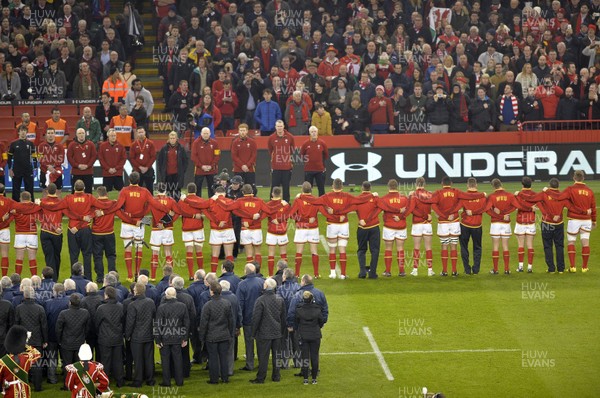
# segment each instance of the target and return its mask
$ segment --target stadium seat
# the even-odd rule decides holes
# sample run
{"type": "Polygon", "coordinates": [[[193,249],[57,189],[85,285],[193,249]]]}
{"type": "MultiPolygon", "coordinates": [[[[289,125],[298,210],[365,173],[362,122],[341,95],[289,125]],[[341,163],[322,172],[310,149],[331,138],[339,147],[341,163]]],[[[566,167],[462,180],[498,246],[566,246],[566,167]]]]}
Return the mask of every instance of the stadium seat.
{"type": "Polygon", "coordinates": [[[76,115],[72,116],[63,116],[61,113],[61,118],[65,120],[67,122],[67,126],[70,134],[74,137],[75,131],[75,127],[80,117],[76,115]]]}
{"type": "Polygon", "coordinates": [[[15,129],[13,128],[9,128],[1,127],[0,130],[0,141],[3,141],[9,143],[15,140],[15,129]]]}
{"type": "Polygon", "coordinates": [[[0,106],[0,117],[12,117],[13,115],[13,109],[11,105],[6,105],[4,106],[0,106]]]}
{"type": "Polygon", "coordinates": [[[218,130],[216,130],[215,133],[215,137],[223,137],[225,136],[223,132],[224,131],[218,130]]]}
{"type": "MultiPolygon", "coordinates": [[[[61,110],[61,115],[63,118],[69,116],[79,116],[79,109],[78,105],[61,105],[57,107],[61,110]]],[[[54,109],[56,105],[36,105],[35,109],[36,115],[41,118],[50,118],[51,116],[52,109],[54,109]]]]}
{"type": "MultiPolygon", "coordinates": [[[[19,118],[20,120],[21,115],[26,112],[30,114],[32,118],[35,114],[35,107],[32,105],[17,105],[13,106],[13,115],[19,118]]],[[[50,116],[49,114],[48,119],[50,116]]]]}

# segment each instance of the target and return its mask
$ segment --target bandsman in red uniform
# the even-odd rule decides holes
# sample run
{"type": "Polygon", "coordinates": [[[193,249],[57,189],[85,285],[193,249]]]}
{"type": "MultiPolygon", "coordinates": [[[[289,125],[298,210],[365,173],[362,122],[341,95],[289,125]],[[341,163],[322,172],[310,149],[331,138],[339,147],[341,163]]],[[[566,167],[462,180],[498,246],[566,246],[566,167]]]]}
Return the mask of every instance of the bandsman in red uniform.
{"type": "Polygon", "coordinates": [[[310,126],[309,131],[310,139],[303,144],[300,149],[300,154],[304,162],[304,180],[316,185],[320,196],[325,195],[325,162],[329,157],[329,153],[327,145],[319,136],[318,128],[315,126],[310,126]]]}
{"type": "Polygon", "coordinates": [[[359,206],[354,206],[353,210],[355,210],[358,218],[357,235],[358,250],[357,255],[359,266],[359,278],[366,278],[368,272],[369,278],[374,279],[378,278],[377,271],[377,266],[380,250],[380,240],[381,234],[379,226],[379,213],[377,205],[377,196],[371,192],[371,183],[365,180],[362,184],[362,193],[358,196],[369,196],[369,201],[359,206]],[[366,266],[366,258],[367,248],[370,250],[371,258],[369,267],[366,266]]]}
{"type": "Polygon", "coordinates": [[[98,158],[102,167],[103,185],[109,193],[114,189],[119,191],[124,187],[123,176],[123,171],[127,156],[125,147],[117,141],[117,135],[114,129],[109,129],[107,133],[107,141],[102,142],[99,146],[98,151],[98,158]]]}
{"type": "Polygon", "coordinates": [[[276,248],[279,247],[279,254],[281,259],[287,262],[287,246],[289,242],[287,234],[287,230],[289,214],[291,207],[288,203],[282,200],[282,191],[280,187],[274,187],[273,191],[272,200],[267,203],[267,206],[273,210],[274,212],[268,216],[268,225],[267,229],[266,242],[268,249],[268,267],[269,275],[273,275],[275,260],[275,256],[276,248]]]}
{"type": "Polygon", "coordinates": [[[140,177],[139,185],[146,188],[152,196],[154,187],[155,173],[153,166],[157,156],[156,148],[152,140],[146,138],[146,132],[144,128],[136,128],[137,139],[132,143],[129,154],[129,159],[134,171],[139,173],[140,177]]]}
{"type": "Polygon", "coordinates": [[[332,190],[319,198],[307,197],[303,199],[314,205],[321,205],[325,211],[322,211],[326,218],[327,222],[327,228],[326,237],[329,249],[329,257],[330,273],[329,278],[334,279],[337,277],[335,268],[336,264],[336,248],[339,253],[341,271],[340,276],[342,280],[347,278],[346,270],[347,262],[346,249],[349,237],[349,228],[348,215],[352,205],[359,205],[369,201],[370,197],[356,197],[348,193],[342,191],[343,185],[341,179],[337,178],[333,181],[332,190]]]}
{"type": "MultiPolygon", "coordinates": [[[[96,145],[91,141],[87,139],[85,130],[82,127],[76,130],[76,139],[69,144],[67,151],[67,157],[68,161],[71,166],[71,171],[72,181],[81,180],[84,184],[86,194],[92,194],[94,180],[93,171],[93,166],[97,158],[96,145]]],[[[75,184],[73,184],[72,193],[75,193],[75,184]]]]}
{"type": "Polygon", "coordinates": [[[312,187],[309,182],[304,182],[302,186],[302,192],[297,196],[290,210],[290,219],[295,220],[295,228],[294,242],[296,246],[295,263],[295,275],[300,275],[300,270],[302,263],[303,248],[306,243],[309,243],[312,257],[313,270],[315,278],[319,278],[319,263],[318,246],[320,239],[318,225],[318,218],[319,206],[311,205],[306,199],[309,197],[313,197],[311,193],[312,187]]]}
{"type": "Polygon", "coordinates": [[[59,143],[56,142],[56,133],[53,128],[49,128],[46,132],[45,137],[45,141],[38,146],[38,154],[40,169],[39,181],[42,188],[46,188],[50,183],[54,183],[59,190],[62,189],[63,181],[63,172],[62,168],[64,163],[65,153],[63,146],[59,143]]]}
{"type": "Polygon", "coordinates": [[[568,187],[561,193],[550,190],[545,191],[549,196],[557,200],[569,200],[571,204],[568,209],[567,217],[569,218],[567,225],[567,240],[568,244],[567,248],[570,267],[568,272],[576,272],[575,252],[575,241],[579,235],[582,247],[582,272],[587,272],[590,253],[589,241],[591,230],[596,227],[596,218],[597,214],[595,197],[594,193],[584,182],[585,176],[583,170],[576,170],[573,176],[574,184],[568,187]],[[581,210],[585,211],[590,210],[584,214],[579,213],[581,210]]]}
{"type": "Polygon", "coordinates": [[[150,241],[150,246],[152,251],[151,268],[151,277],[155,278],[156,273],[159,263],[159,256],[161,247],[163,247],[165,258],[165,265],[173,266],[172,247],[174,243],[173,230],[173,224],[176,219],[177,215],[174,217],[168,216],[168,212],[173,211],[175,214],[176,202],[172,197],[167,196],[167,185],[164,183],[159,183],[155,200],[165,207],[167,211],[161,211],[153,207],[150,209],[152,216],[152,227],[150,241]]]}
{"type": "MultiPolygon", "coordinates": [[[[428,276],[435,276],[432,266],[433,261],[432,244],[432,228],[431,205],[418,200],[412,213],[413,217],[412,220],[411,235],[413,239],[413,268],[411,276],[418,276],[418,267],[420,262],[421,248],[421,241],[425,248],[426,265],[428,270],[428,276]]],[[[414,192],[416,196],[428,195],[433,194],[425,189],[426,180],[422,177],[418,177],[415,182],[416,188],[414,192]]]]}
{"type": "Polygon", "coordinates": [[[256,194],[255,180],[257,147],[255,140],[248,136],[248,124],[243,123],[238,126],[239,136],[234,139],[231,146],[231,154],[233,165],[233,173],[240,176],[245,183],[252,185],[254,194],[256,194]]]}
{"type": "Polygon", "coordinates": [[[213,187],[214,183],[214,177],[218,171],[218,164],[220,157],[220,149],[216,140],[210,138],[211,133],[209,129],[205,127],[201,131],[200,135],[192,144],[191,158],[195,166],[195,182],[197,189],[197,194],[201,197],[202,185],[203,181],[206,179],[209,199],[214,195],[213,187]]]}
{"type": "Polygon", "coordinates": [[[29,371],[35,362],[42,357],[40,353],[36,348],[27,345],[29,332],[23,326],[17,325],[11,327],[6,336],[4,345],[8,353],[0,359],[0,384],[4,398],[31,398],[31,390],[28,382],[29,378],[28,375],[29,371]]]}
{"type": "Polygon", "coordinates": [[[66,386],[71,393],[71,398],[95,398],[100,394],[109,391],[109,379],[104,370],[104,366],[98,362],[92,361],[92,352],[89,344],[83,344],[80,348],[78,354],[80,361],[67,365],[65,369],[67,373],[65,383],[66,386]]]}

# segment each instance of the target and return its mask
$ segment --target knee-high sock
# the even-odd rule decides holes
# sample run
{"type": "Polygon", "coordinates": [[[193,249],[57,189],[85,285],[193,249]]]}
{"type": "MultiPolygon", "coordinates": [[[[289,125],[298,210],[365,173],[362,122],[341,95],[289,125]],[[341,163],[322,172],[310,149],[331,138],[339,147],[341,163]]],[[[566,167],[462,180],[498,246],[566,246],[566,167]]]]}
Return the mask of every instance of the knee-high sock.
{"type": "Polygon", "coordinates": [[[433,256],[432,250],[426,250],[426,260],[427,266],[430,270],[432,268],[433,256]]]}
{"type": "Polygon", "coordinates": [[[165,258],[165,265],[173,266],[173,259],[171,255],[167,255],[165,258]]]}
{"type": "Polygon", "coordinates": [[[504,267],[505,271],[509,271],[510,252],[511,251],[506,250],[507,251],[503,251],[503,253],[504,267]]]}
{"type": "Polygon", "coordinates": [[[37,263],[36,259],[30,259],[29,262],[29,266],[32,277],[34,275],[37,275],[37,263]]]}
{"type": "Polygon", "coordinates": [[[137,250],[135,266],[136,264],[136,271],[135,275],[138,275],[141,267],[143,252],[141,248],[137,249],[137,250]]]}
{"type": "Polygon", "coordinates": [[[186,253],[186,262],[189,276],[193,276],[194,272],[194,262],[193,251],[191,250],[187,250],[186,253]]]}
{"type": "Polygon", "coordinates": [[[340,261],[341,275],[346,275],[347,258],[346,253],[340,253],[339,258],[340,256],[340,261]]]}
{"type": "Polygon", "coordinates": [[[571,268],[575,267],[575,256],[576,254],[575,245],[574,243],[572,244],[568,244],[567,249],[568,253],[568,257],[570,265],[571,268]]]}
{"type": "Polygon", "coordinates": [[[196,255],[197,269],[204,269],[204,264],[203,253],[201,248],[197,248],[196,251],[196,255]]]}
{"type": "Polygon", "coordinates": [[[448,250],[446,249],[442,249],[441,252],[442,267],[442,271],[445,273],[447,273],[448,254],[448,250]]]}
{"type": "Polygon", "coordinates": [[[284,253],[280,255],[281,259],[287,262],[287,253],[284,253]]]}
{"type": "Polygon", "coordinates": [[[336,262],[336,254],[334,253],[330,253],[329,256],[329,260],[330,270],[335,270],[336,262]]]}
{"type": "MultiPolygon", "coordinates": [[[[260,254],[259,252],[254,255],[254,261],[255,261],[260,265],[262,265],[262,257],[261,252],[260,254]]],[[[271,275],[273,274],[268,274],[271,275]]]]}
{"type": "Polygon", "coordinates": [[[2,277],[3,276],[7,276],[8,272],[9,265],[9,261],[8,257],[3,257],[1,260],[2,277]]]}
{"type": "Polygon", "coordinates": [[[420,250],[416,249],[413,249],[413,268],[417,269],[419,265],[420,257],[420,250]]]}
{"type": "Polygon", "coordinates": [[[317,254],[312,254],[312,260],[314,275],[319,275],[319,255],[317,254]]]}
{"type": "Polygon", "coordinates": [[[269,255],[267,265],[268,263],[268,268],[269,276],[271,276],[273,275],[274,267],[275,259],[274,261],[274,256],[269,255]]]}
{"type": "Polygon", "coordinates": [[[23,259],[19,259],[15,260],[15,271],[17,274],[21,274],[22,273],[23,263],[23,259]]]}
{"type": "Polygon", "coordinates": [[[457,272],[457,251],[456,249],[452,249],[450,252],[450,258],[451,262],[452,272],[455,273],[457,272]]]}
{"type": "Polygon", "coordinates": [[[299,277],[300,276],[300,272],[302,261],[302,253],[296,253],[295,256],[295,275],[299,277]]]}
{"type": "Polygon", "coordinates": [[[218,256],[211,256],[211,260],[210,264],[211,268],[211,272],[216,272],[216,270],[218,266],[218,256]]]}
{"type": "Polygon", "coordinates": [[[385,250],[384,255],[385,272],[387,273],[391,273],[392,253],[392,251],[390,250],[385,250]]]}
{"type": "Polygon", "coordinates": [[[399,270],[399,273],[404,273],[405,271],[405,251],[403,250],[399,250],[397,253],[397,258],[399,270]]]}
{"type": "Polygon", "coordinates": [[[493,270],[496,272],[498,271],[499,255],[499,251],[492,251],[493,270]]]}
{"type": "Polygon", "coordinates": [[[582,249],[582,268],[586,269],[588,266],[588,262],[590,254],[590,246],[583,246],[582,249]]]}
{"type": "Polygon", "coordinates": [[[124,255],[126,268],[127,270],[128,279],[132,279],[133,278],[132,263],[132,252],[130,251],[125,251],[124,255]]]}
{"type": "Polygon", "coordinates": [[[156,278],[156,271],[158,267],[159,261],[158,257],[158,253],[154,253],[154,251],[151,258],[151,271],[150,269],[151,274],[150,276],[152,280],[156,278]]]}
{"type": "Polygon", "coordinates": [[[521,268],[523,267],[525,252],[525,248],[523,247],[519,247],[518,250],[518,258],[519,268],[521,268]]]}
{"type": "Polygon", "coordinates": [[[534,254],[535,252],[533,248],[529,248],[527,253],[528,255],[528,266],[532,266],[533,264],[534,254]]]}

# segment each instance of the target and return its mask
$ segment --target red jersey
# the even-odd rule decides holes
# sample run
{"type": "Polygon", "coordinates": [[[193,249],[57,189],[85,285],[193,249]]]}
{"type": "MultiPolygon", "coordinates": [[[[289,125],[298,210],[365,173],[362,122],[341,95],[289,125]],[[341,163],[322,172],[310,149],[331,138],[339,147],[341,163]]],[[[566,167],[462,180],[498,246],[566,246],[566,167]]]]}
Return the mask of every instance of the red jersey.
{"type": "Polygon", "coordinates": [[[458,212],[457,206],[462,199],[472,199],[483,198],[485,194],[477,192],[463,192],[450,186],[444,186],[439,190],[435,191],[431,196],[424,194],[417,196],[417,199],[425,203],[429,203],[433,205],[434,210],[438,215],[438,222],[442,223],[449,222],[454,222],[458,221],[458,212]]]}
{"type": "Polygon", "coordinates": [[[309,140],[304,143],[301,147],[300,152],[304,161],[304,170],[307,172],[321,172],[325,171],[325,160],[329,158],[328,148],[325,142],[318,138],[315,141],[309,140]]]}
{"type": "Polygon", "coordinates": [[[10,224],[14,218],[14,215],[9,212],[14,208],[14,203],[17,203],[11,199],[13,198],[6,197],[2,194],[0,197],[0,230],[2,230],[10,227],[10,224]],[[4,215],[8,215],[7,220],[2,220],[4,215]]]}
{"type": "Polygon", "coordinates": [[[218,230],[223,230],[233,228],[231,216],[230,211],[224,209],[223,205],[227,205],[234,202],[232,200],[223,196],[218,199],[222,203],[217,203],[217,201],[213,199],[208,200],[210,203],[207,211],[205,214],[209,217],[210,221],[210,225],[211,229],[218,230]]]}
{"type": "Polygon", "coordinates": [[[290,211],[290,219],[294,219],[295,221],[296,228],[303,229],[311,229],[318,228],[318,216],[319,206],[312,205],[305,199],[314,198],[311,194],[307,194],[303,193],[296,197],[290,211]]]}
{"type": "MultiPolygon", "coordinates": [[[[0,357],[0,385],[5,389],[3,392],[3,396],[7,398],[27,398],[31,397],[31,392],[30,385],[26,383],[11,383],[19,380],[14,374],[12,368],[0,357]]],[[[17,363],[25,373],[28,373],[35,362],[41,358],[41,353],[35,348],[27,345],[24,353],[18,354],[16,357],[12,356],[13,361],[17,363]]]]}
{"type": "Polygon", "coordinates": [[[369,201],[371,197],[365,196],[360,196],[356,197],[348,193],[341,191],[334,191],[329,192],[322,196],[317,198],[312,196],[306,199],[310,203],[333,209],[333,214],[329,214],[324,208],[322,212],[325,216],[328,224],[345,223],[349,221],[347,215],[351,210],[351,206],[362,204],[369,201]]]}
{"type": "Polygon", "coordinates": [[[274,199],[268,202],[267,201],[267,206],[272,209],[273,213],[268,216],[268,232],[272,234],[279,235],[283,235],[287,233],[288,220],[289,218],[291,207],[288,203],[280,199],[274,199]],[[274,220],[277,220],[277,224],[273,223],[274,220]]]}
{"type": "Polygon", "coordinates": [[[0,177],[5,175],[5,171],[4,170],[7,164],[8,158],[7,149],[4,143],[0,142],[0,177]]]}
{"type": "Polygon", "coordinates": [[[292,159],[295,146],[294,136],[285,130],[281,138],[276,132],[271,135],[268,140],[268,147],[271,163],[271,170],[291,170],[293,167],[293,163],[292,159]]]}
{"type": "Polygon", "coordinates": [[[123,170],[127,157],[126,151],[123,145],[116,141],[112,144],[106,140],[99,145],[98,156],[102,170],[102,177],[123,176],[123,170]],[[108,170],[112,168],[116,169],[115,173],[111,174],[108,170]]]}
{"type": "Polygon", "coordinates": [[[553,191],[553,193],[559,194],[558,190],[554,188],[550,188],[545,192],[541,192],[524,198],[525,201],[537,204],[542,214],[542,220],[544,223],[558,225],[563,223],[563,208],[569,209],[571,203],[567,200],[560,200],[554,199],[547,191],[553,191]]]}
{"type": "Polygon", "coordinates": [[[130,147],[129,158],[134,171],[141,172],[139,167],[146,167],[150,169],[153,165],[156,159],[157,154],[154,142],[148,139],[142,140],[144,141],[135,140],[130,147]]]}
{"type": "Polygon", "coordinates": [[[415,198],[409,198],[394,190],[377,200],[377,206],[379,210],[383,210],[384,214],[383,217],[384,227],[396,230],[401,230],[407,228],[406,219],[414,208],[417,202],[415,198]]]}
{"type": "Polygon", "coordinates": [[[212,175],[218,173],[218,164],[220,157],[220,149],[216,140],[212,139],[205,141],[200,136],[192,143],[191,159],[195,166],[195,175],[212,175]],[[212,168],[208,171],[204,171],[201,166],[209,166],[212,168]]]}
{"type": "Polygon", "coordinates": [[[590,220],[595,223],[597,214],[596,207],[596,203],[594,193],[584,182],[575,182],[574,184],[568,187],[560,193],[553,190],[547,190],[548,195],[558,200],[569,200],[570,204],[567,215],[570,219],[590,220]],[[588,209],[591,209],[591,214],[587,214],[588,209]],[[587,213],[582,214],[581,214],[582,210],[587,213]]]}
{"type": "Polygon", "coordinates": [[[110,206],[110,210],[106,210],[104,215],[99,217],[95,217],[92,226],[92,233],[96,235],[108,235],[114,233],[114,225],[115,215],[113,211],[113,206],[116,202],[115,200],[111,200],[107,197],[97,197],[98,201],[102,203],[110,206]]]}
{"type": "Polygon", "coordinates": [[[81,379],[87,377],[96,385],[96,389],[100,392],[108,391],[109,380],[105,372],[102,364],[92,361],[80,361],[87,374],[84,374],[81,378],[78,374],[78,371],[73,364],[70,364],[65,367],[66,373],[67,371],[65,382],[66,386],[71,392],[71,398],[96,398],[96,393],[90,394],[83,383],[81,379]]]}
{"type": "MultiPolygon", "coordinates": [[[[471,228],[477,228],[482,226],[482,221],[483,217],[482,215],[487,204],[487,199],[484,197],[480,198],[474,199],[461,199],[458,204],[458,209],[463,208],[461,215],[460,223],[465,226],[471,228]],[[467,210],[471,210],[471,215],[467,215],[467,210]]],[[[477,190],[468,190],[468,192],[477,192],[477,190]]]]}
{"type": "MultiPolygon", "coordinates": [[[[56,211],[46,210],[42,208],[42,217],[40,217],[40,223],[41,221],[40,229],[45,232],[56,235],[62,235],[62,223],[63,211],[56,211]]],[[[47,194],[49,195],[41,199],[41,203],[58,203],[61,199],[54,195],[47,194]]]]}
{"type": "Polygon", "coordinates": [[[62,170],[62,165],[64,162],[64,157],[65,153],[63,145],[57,142],[49,143],[47,141],[40,144],[37,149],[40,168],[42,174],[46,174],[49,166],[53,166],[57,170],[62,170]]]}
{"type": "Polygon", "coordinates": [[[151,193],[145,188],[143,188],[138,185],[131,184],[120,191],[117,201],[114,205],[114,208],[123,210],[132,220],[121,220],[129,225],[131,223],[126,221],[133,221],[132,225],[133,225],[148,213],[148,207],[157,209],[166,213],[169,211],[165,206],[155,200],[151,193]]]}
{"type": "Polygon", "coordinates": [[[233,213],[241,218],[242,226],[242,230],[250,230],[261,229],[261,224],[262,218],[254,219],[254,215],[258,213],[262,215],[261,213],[271,214],[276,211],[267,206],[263,200],[250,194],[251,195],[245,195],[237,199],[226,204],[220,198],[218,202],[226,211],[233,211],[233,213]],[[245,225],[247,222],[248,226],[245,225]]]}
{"type": "Polygon", "coordinates": [[[68,145],[67,156],[68,161],[72,168],[70,173],[73,175],[93,175],[93,165],[97,158],[97,153],[95,144],[89,140],[82,142],[75,140],[68,145]],[[86,165],[87,167],[84,171],[77,168],[81,165],[86,165]]]}
{"type": "Polygon", "coordinates": [[[519,200],[522,205],[529,207],[529,211],[525,210],[517,209],[517,217],[516,222],[522,224],[535,224],[535,213],[528,203],[526,199],[536,195],[530,188],[522,188],[522,190],[517,193],[515,193],[515,197],[519,200]]]}
{"type": "Polygon", "coordinates": [[[32,202],[14,202],[14,209],[17,212],[14,214],[15,226],[15,234],[37,234],[37,227],[36,222],[39,218],[42,210],[41,207],[32,202]]]}
{"type": "Polygon", "coordinates": [[[489,195],[486,206],[484,211],[488,213],[491,217],[491,223],[510,223],[510,217],[504,217],[510,215],[514,210],[520,208],[524,210],[529,208],[522,206],[513,194],[506,191],[502,188],[499,188],[489,195]],[[500,213],[497,213],[492,209],[498,209],[500,213]]]}
{"type": "MultiPolygon", "coordinates": [[[[176,211],[176,201],[171,197],[164,195],[158,195],[154,200],[158,202],[164,206],[168,211],[163,211],[153,207],[151,208],[152,220],[152,230],[160,230],[157,225],[161,222],[160,220],[170,211],[176,211]]],[[[176,219],[177,215],[175,215],[170,223],[164,225],[164,229],[173,229],[173,224],[176,219]]]]}
{"type": "Polygon", "coordinates": [[[74,215],[69,218],[69,228],[77,227],[77,229],[81,229],[90,227],[90,222],[84,221],[82,217],[87,216],[94,217],[93,208],[101,209],[103,210],[111,207],[111,203],[101,202],[90,194],[77,191],[73,194],[69,194],[62,200],[55,203],[42,203],[41,206],[46,210],[56,211],[61,210],[67,210],[74,215]]]}
{"type": "MultiPolygon", "coordinates": [[[[416,200],[412,214],[413,214],[413,224],[431,223],[431,204],[424,202],[420,200],[416,200]]],[[[417,188],[414,193],[414,197],[426,197],[432,195],[432,192],[428,191],[423,188],[417,188]]]]}
{"type": "Polygon", "coordinates": [[[249,169],[250,172],[255,172],[257,149],[256,143],[254,139],[248,137],[244,138],[238,137],[233,140],[231,147],[231,155],[233,163],[233,172],[238,173],[243,172],[242,166],[246,165],[249,169]]]}
{"type": "Polygon", "coordinates": [[[175,211],[182,216],[182,231],[186,232],[189,231],[196,231],[204,229],[204,223],[202,218],[197,219],[192,217],[193,215],[199,213],[196,209],[200,210],[209,208],[210,201],[202,198],[194,194],[188,194],[186,198],[178,202],[175,211]]]}
{"type": "Polygon", "coordinates": [[[364,229],[368,229],[376,227],[379,225],[379,220],[378,216],[381,210],[377,206],[378,198],[371,192],[367,192],[363,191],[358,197],[364,196],[369,197],[368,201],[360,205],[356,206],[356,205],[351,208],[351,211],[356,211],[359,222],[364,219],[365,225],[363,226],[359,224],[357,228],[364,229]]]}

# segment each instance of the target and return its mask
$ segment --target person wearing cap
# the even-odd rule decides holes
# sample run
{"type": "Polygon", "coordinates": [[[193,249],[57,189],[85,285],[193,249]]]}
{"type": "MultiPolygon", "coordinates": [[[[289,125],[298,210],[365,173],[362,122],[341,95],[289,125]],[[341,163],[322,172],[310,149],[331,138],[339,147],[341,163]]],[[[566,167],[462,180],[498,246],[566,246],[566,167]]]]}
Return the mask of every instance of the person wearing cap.
{"type": "MultiPolygon", "coordinates": [[[[226,198],[236,200],[244,196],[241,189],[245,181],[240,175],[234,175],[229,182],[229,184],[226,188],[226,198]]],[[[242,225],[241,218],[233,213],[231,215],[234,233],[236,240],[233,247],[233,257],[237,259],[238,255],[240,246],[240,238],[242,225]]],[[[256,194],[256,191],[253,192],[256,194]]]]}
{"type": "Polygon", "coordinates": [[[428,98],[425,104],[425,108],[429,123],[429,133],[447,133],[449,129],[449,117],[450,119],[449,107],[446,94],[442,86],[438,85],[435,90],[435,92],[432,96],[428,98]]]}
{"type": "Polygon", "coordinates": [[[104,366],[98,362],[92,361],[92,354],[91,347],[87,344],[83,344],[79,347],[78,354],[79,361],[68,364],[65,368],[66,372],[66,379],[65,384],[67,388],[72,394],[72,398],[95,398],[99,392],[104,392],[109,390],[109,379],[104,370],[104,366]]]}
{"type": "MultiPolygon", "coordinates": [[[[493,40],[487,44],[487,50],[478,57],[478,61],[483,65],[487,65],[489,60],[492,59],[494,60],[496,64],[501,64],[502,60],[503,54],[496,51],[497,44],[493,40]]],[[[486,43],[481,44],[485,49],[486,43]]],[[[495,30],[493,34],[495,38],[495,30]]]]}
{"type": "Polygon", "coordinates": [[[40,352],[35,348],[27,344],[31,334],[25,327],[16,324],[9,329],[5,339],[4,344],[7,354],[0,358],[0,384],[3,390],[3,397],[8,398],[31,398],[31,390],[29,385],[28,374],[36,361],[41,358],[40,352]]]}
{"type": "Polygon", "coordinates": [[[165,37],[171,26],[178,26],[182,32],[187,32],[187,26],[184,18],[179,15],[175,1],[168,1],[162,1],[161,5],[157,5],[157,14],[160,19],[160,22],[158,26],[157,37],[157,42],[159,43],[163,42],[165,37]]]}
{"type": "Polygon", "coordinates": [[[333,46],[329,46],[326,51],[326,57],[319,65],[317,70],[317,74],[321,77],[325,79],[326,84],[327,88],[331,88],[331,81],[337,76],[339,72],[339,68],[341,64],[338,58],[337,59],[338,51],[333,46]]]}
{"type": "Polygon", "coordinates": [[[202,187],[202,183],[205,179],[206,181],[208,193],[208,197],[213,196],[214,192],[213,190],[214,178],[218,171],[218,164],[221,154],[219,146],[216,140],[209,137],[211,133],[209,127],[204,127],[201,131],[200,136],[192,143],[191,159],[195,166],[195,174],[194,181],[197,187],[199,196],[201,196],[202,187]]]}
{"type": "MultiPolygon", "coordinates": [[[[239,135],[233,141],[231,145],[231,154],[233,165],[233,173],[239,176],[244,181],[253,187],[254,194],[256,194],[256,185],[255,187],[256,178],[255,174],[256,170],[256,164],[257,146],[255,140],[248,136],[248,124],[243,123],[238,126],[239,135]]],[[[265,94],[268,92],[265,89],[265,94]]]]}
{"type": "Polygon", "coordinates": [[[385,134],[389,132],[395,132],[395,126],[393,112],[393,105],[391,99],[384,96],[384,88],[382,85],[378,85],[375,90],[376,94],[375,97],[371,98],[368,104],[368,112],[370,113],[371,119],[370,130],[372,134],[385,134]]]}

